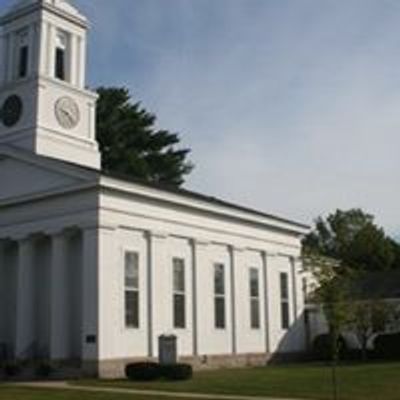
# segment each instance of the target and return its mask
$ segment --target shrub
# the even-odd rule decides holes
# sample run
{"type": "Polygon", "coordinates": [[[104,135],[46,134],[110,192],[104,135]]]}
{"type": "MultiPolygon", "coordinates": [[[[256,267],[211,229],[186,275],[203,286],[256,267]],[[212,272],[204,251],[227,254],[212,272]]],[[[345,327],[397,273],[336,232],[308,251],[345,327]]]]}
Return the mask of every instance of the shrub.
{"type": "Polygon", "coordinates": [[[400,333],[395,333],[393,334],[384,334],[378,335],[375,339],[373,343],[376,357],[387,359],[400,359],[400,333]]]}
{"type": "MultiPolygon", "coordinates": [[[[332,352],[331,348],[332,344],[331,336],[328,334],[322,334],[315,337],[312,348],[314,358],[317,360],[322,360],[324,361],[332,359],[332,352]]],[[[339,336],[338,341],[339,357],[344,358],[348,351],[348,347],[346,342],[343,336],[339,336]]]]}
{"type": "Polygon", "coordinates": [[[171,365],[166,365],[162,366],[162,370],[161,372],[163,377],[168,380],[188,380],[192,378],[193,376],[193,370],[191,365],[187,364],[173,364],[171,365]]]}
{"type": "Polygon", "coordinates": [[[45,362],[43,362],[36,367],[35,373],[37,377],[42,378],[47,378],[53,374],[54,373],[54,369],[49,363],[45,362]]]}
{"type": "Polygon", "coordinates": [[[7,377],[15,377],[21,374],[22,370],[21,366],[18,363],[14,362],[8,362],[10,363],[6,363],[3,368],[4,374],[7,377]]]}
{"type": "Polygon", "coordinates": [[[126,376],[129,380],[140,381],[151,381],[159,379],[161,376],[161,367],[158,363],[150,362],[139,362],[137,363],[131,363],[126,366],[125,371],[126,376]]]}

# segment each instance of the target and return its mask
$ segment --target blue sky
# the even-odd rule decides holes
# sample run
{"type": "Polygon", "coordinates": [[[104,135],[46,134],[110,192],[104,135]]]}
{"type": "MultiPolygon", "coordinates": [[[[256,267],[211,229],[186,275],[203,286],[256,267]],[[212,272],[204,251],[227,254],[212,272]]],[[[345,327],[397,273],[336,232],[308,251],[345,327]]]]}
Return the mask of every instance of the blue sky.
{"type": "MultiPolygon", "coordinates": [[[[392,0],[74,0],[75,4],[91,19],[93,25],[90,36],[88,77],[90,85],[126,85],[144,106],[157,114],[160,126],[181,133],[183,143],[191,148],[196,169],[186,184],[189,188],[305,222],[338,208],[360,207],[374,214],[390,233],[397,234],[400,230],[400,1],[392,0]]],[[[0,0],[1,9],[13,1],[0,0]]]]}

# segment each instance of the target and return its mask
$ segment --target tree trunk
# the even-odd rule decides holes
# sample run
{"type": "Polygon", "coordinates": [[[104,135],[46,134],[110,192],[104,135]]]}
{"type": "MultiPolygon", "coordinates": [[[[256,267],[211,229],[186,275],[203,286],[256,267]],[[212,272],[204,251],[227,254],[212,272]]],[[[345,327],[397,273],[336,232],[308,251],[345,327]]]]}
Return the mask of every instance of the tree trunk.
{"type": "Polygon", "coordinates": [[[338,400],[338,387],[337,372],[337,368],[339,360],[338,335],[336,328],[332,327],[331,328],[331,345],[332,359],[331,370],[332,374],[333,400],[338,400]]]}
{"type": "Polygon", "coordinates": [[[361,342],[361,351],[362,361],[367,361],[368,357],[367,350],[368,338],[364,336],[363,335],[361,342]]]}

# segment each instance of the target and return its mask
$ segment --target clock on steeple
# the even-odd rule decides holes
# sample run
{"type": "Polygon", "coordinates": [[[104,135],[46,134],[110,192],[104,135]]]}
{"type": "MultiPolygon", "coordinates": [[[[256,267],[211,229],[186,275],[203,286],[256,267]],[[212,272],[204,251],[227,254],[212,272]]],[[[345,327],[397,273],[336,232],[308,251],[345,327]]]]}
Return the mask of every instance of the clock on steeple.
{"type": "Polygon", "coordinates": [[[100,169],[100,155],[95,136],[95,112],[96,94],[85,89],[87,19],[66,0],[20,0],[7,13],[0,18],[0,144],[9,144],[29,150],[41,155],[100,169]]]}

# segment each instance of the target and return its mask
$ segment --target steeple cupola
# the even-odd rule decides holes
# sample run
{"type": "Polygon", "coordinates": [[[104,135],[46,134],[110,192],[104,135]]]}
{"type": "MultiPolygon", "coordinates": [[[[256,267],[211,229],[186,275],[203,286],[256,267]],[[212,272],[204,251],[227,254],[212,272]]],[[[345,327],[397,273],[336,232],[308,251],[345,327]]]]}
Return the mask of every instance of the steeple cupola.
{"type": "Polygon", "coordinates": [[[38,154],[99,169],[100,165],[100,156],[95,136],[95,107],[96,95],[85,89],[86,45],[88,21],[79,11],[66,0],[21,0],[0,18],[0,144],[6,143],[32,151],[38,154]]]}

